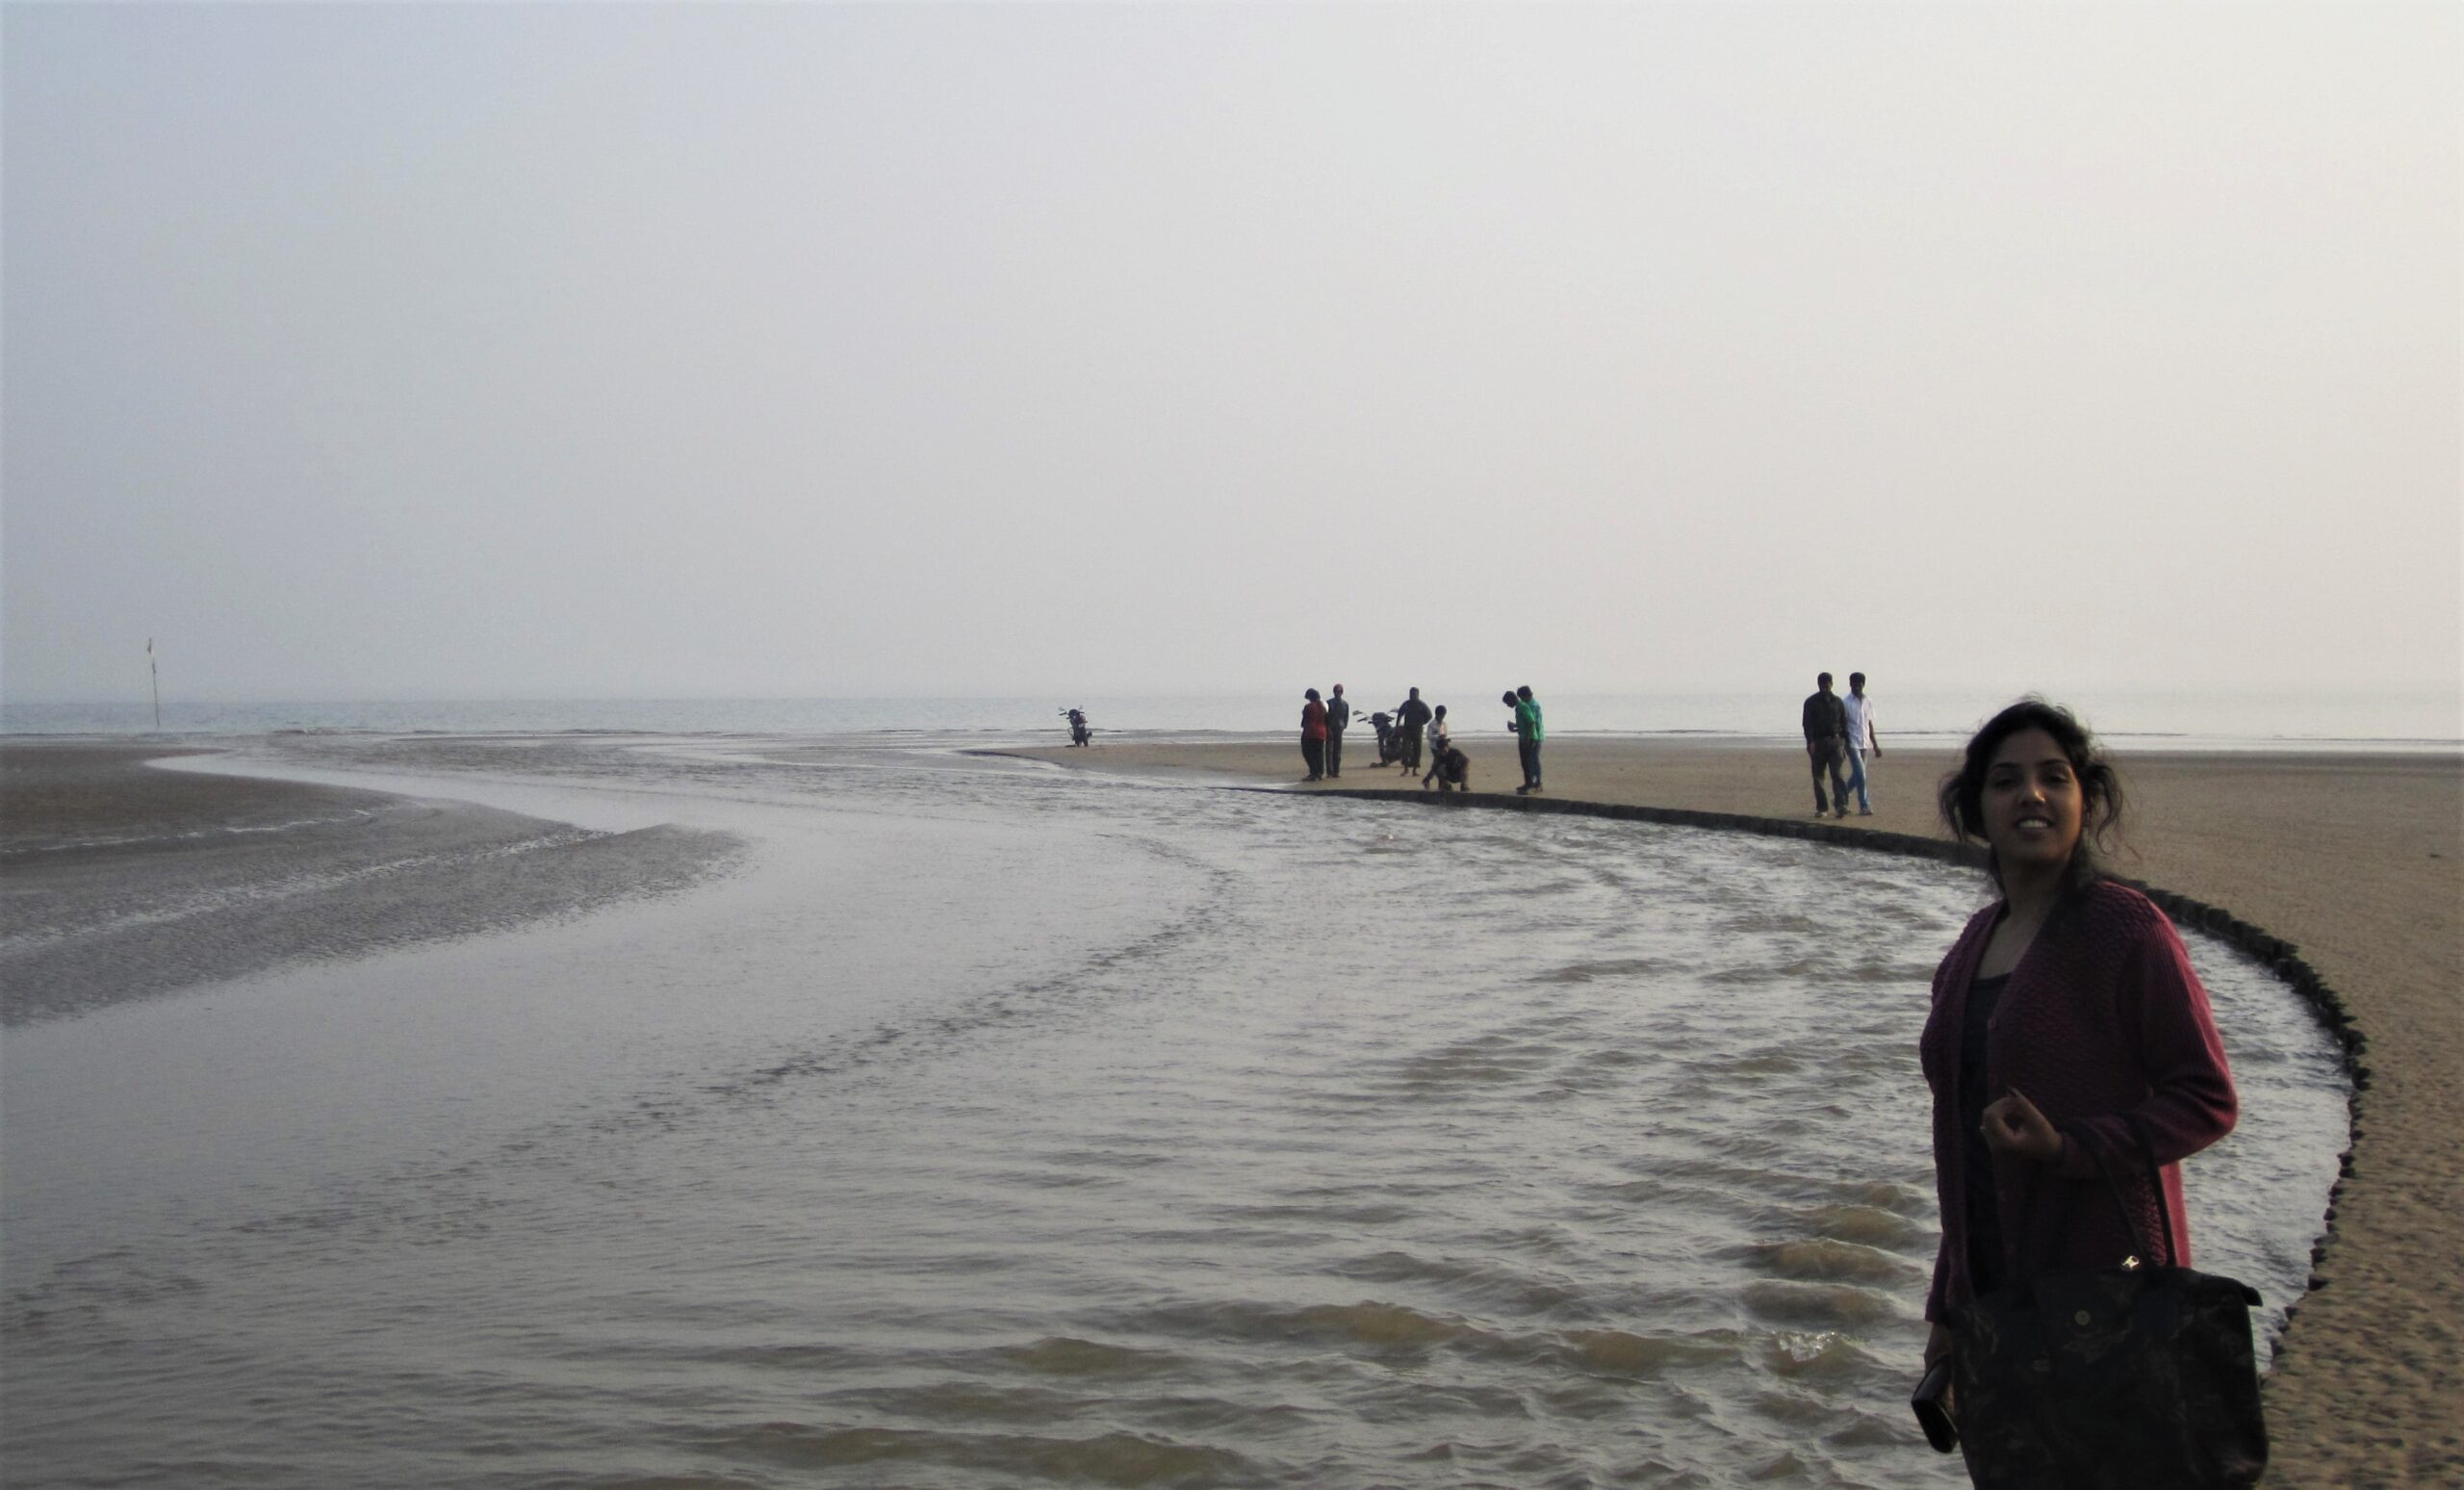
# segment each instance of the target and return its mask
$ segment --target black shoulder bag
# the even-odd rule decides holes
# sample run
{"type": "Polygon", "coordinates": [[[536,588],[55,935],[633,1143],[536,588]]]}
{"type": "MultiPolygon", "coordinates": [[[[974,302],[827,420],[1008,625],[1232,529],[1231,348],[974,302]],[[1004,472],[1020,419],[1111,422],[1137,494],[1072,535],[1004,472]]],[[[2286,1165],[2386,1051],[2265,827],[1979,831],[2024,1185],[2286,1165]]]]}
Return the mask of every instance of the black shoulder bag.
{"type": "Polygon", "coordinates": [[[2163,1221],[2166,1265],[2156,1265],[2102,1150],[2079,1131],[2070,1140],[2087,1145],[2132,1239],[2134,1252],[2111,1270],[2035,1273],[2023,1267],[2018,1280],[1951,1312],[1946,1323],[1954,1339],[1953,1392],[1960,1439],[1974,1484],[1987,1490],[2233,1490],[2257,1484],[2268,1453],[2249,1314],[2260,1296],[2242,1282],[2172,1265],[2179,1255],[2150,1143],[2137,1118],[2128,1122],[2163,1221]]]}

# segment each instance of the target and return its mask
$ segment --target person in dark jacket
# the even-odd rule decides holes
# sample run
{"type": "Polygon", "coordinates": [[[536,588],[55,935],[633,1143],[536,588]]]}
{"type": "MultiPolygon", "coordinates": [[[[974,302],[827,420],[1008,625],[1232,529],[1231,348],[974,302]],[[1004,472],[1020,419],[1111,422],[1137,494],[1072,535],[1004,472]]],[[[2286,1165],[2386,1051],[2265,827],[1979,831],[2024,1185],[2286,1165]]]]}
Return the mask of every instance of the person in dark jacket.
{"type": "Polygon", "coordinates": [[[1327,736],[1327,712],[1316,688],[1307,688],[1301,719],[1301,749],[1308,771],[1306,782],[1322,781],[1324,773],[1325,743],[1327,736]]]}
{"type": "Polygon", "coordinates": [[[1943,1232],[1923,1314],[1934,1324],[1924,1356],[1928,1367],[1956,1348],[1945,1322],[1971,1300],[2035,1272],[2114,1269],[2134,1246],[2129,1228],[2105,1195],[2098,1155],[2110,1166],[2147,1246],[2159,1246],[2168,1221],[2179,1254],[2147,1261],[2188,1267],[2191,1236],[2178,1164],[2232,1131],[2239,1101],[2207,997],[2173,927],[2146,896],[2103,877],[2095,849],[2119,821],[2120,784],[2085,729],[2066,710],[2033,698],[2002,710],[1976,734],[1938,797],[1945,823],[1959,838],[1984,840],[1998,899],[1973,918],[1938,968],[1919,1055],[1932,1096],[1932,1144],[1943,1232]],[[2133,1129],[2145,1133],[2161,1179],[2151,1191],[2133,1129]]]}
{"type": "Polygon", "coordinates": [[[1397,721],[1401,733],[1402,764],[1407,773],[1417,773],[1421,768],[1424,732],[1432,716],[1430,706],[1421,699],[1419,688],[1410,687],[1406,701],[1398,706],[1397,721]]]}
{"type": "Polygon", "coordinates": [[[1350,706],[1345,697],[1344,684],[1334,684],[1326,701],[1327,733],[1325,756],[1325,775],[1332,780],[1340,777],[1343,738],[1351,717],[1350,706]]]}
{"type": "Polygon", "coordinates": [[[1843,754],[1847,746],[1847,719],[1842,702],[1833,691],[1833,676],[1826,671],[1818,675],[1816,692],[1806,699],[1802,711],[1803,730],[1810,764],[1816,807],[1813,815],[1818,818],[1830,813],[1839,817],[1847,816],[1848,787],[1843,777],[1843,754]],[[1823,777],[1827,767],[1832,784],[1832,803],[1825,802],[1823,777]]]}

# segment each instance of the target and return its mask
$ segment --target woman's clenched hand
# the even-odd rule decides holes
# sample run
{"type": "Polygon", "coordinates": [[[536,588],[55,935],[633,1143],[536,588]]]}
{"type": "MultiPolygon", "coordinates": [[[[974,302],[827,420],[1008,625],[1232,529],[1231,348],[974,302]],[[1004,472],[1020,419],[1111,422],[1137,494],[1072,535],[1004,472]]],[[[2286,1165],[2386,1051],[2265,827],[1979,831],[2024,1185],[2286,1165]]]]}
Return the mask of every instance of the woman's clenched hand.
{"type": "Polygon", "coordinates": [[[1986,1107],[1983,1113],[1983,1136],[1989,1149],[2040,1163],[2049,1163],[2061,1156],[2063,1142],[2061,1135],[2023,1092],[2013,1087],[2006,1095],[1986,1107]]]}

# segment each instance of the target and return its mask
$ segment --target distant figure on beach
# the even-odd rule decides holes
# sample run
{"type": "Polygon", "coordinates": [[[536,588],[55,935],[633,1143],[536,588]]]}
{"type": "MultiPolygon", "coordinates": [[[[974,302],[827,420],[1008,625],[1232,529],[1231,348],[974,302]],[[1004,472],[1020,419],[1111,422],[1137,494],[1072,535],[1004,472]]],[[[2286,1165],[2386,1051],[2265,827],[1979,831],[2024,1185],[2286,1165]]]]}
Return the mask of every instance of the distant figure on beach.
{"type": "Polygon", "coordinates": [[[1818,818],[1829,813],[1842,818],[1847,815],[1847,787],[1842,776],[1842,759],[1847,738],[1846,715],[1840,699],[1833,693],[1833,674],[1819,673],[1816,692],[1806,699],[1802,711],[1802,725],[1810,764],[1816,807],[1813,815],[1818,818]],[[1827,768],[1836,813],[1824,796],[1823,776],[1827,768]]]}
{"type": "Polygon", "coordinates": [[[1440,705],[1435,707],[1426,740],[1429,764],[1428,774],[1423,776],[1422,783],[1425,788],[1438,772],[1440,760],[1450,742],[1450,730],[1447,720],[1447,706],[1440,705]]]}
{"type": "Polygon", "coordinates": [[[1330,779],[1340,778],[1343,738],[1351,717],[1350,706],[1345,697],[1345,686],[1339,683],[1332,686],[1330,697],[1326,700],[1327,736],[1325,758],[1325,774],[1330,779]]]}
{"type": "Polygon", "coordinates": [[[1317,782],[1323,778],[1327,729],[1327,711],[1318,691],[1313,687],[1305,690],[1305,701],[1301,718],[1301,750],[1308,771],[1306,782],[1317,782]]]}
{"type": "Polygon", "coordinates": [[[1519,795],[1542,790],[1541,749],[1545,737],[1541,708],[1527,683],[1504,694],[1501,700],[1515,711],[1510,726],[1518,740],[1518,750],[1524,782],[1517,789],[1519,795]]]}
{"type": "Polygon", "coordinates": [[[1423,785],[1425,790],[1433,778],[1440,792],[1469,791],[1469,761],[1464,750],[1452,743],[1450,737],[1433,747],[1433,762],[1429,775],[1423,778],[1423,785]]]}
{"type": "MultiPolygon", "coordinates": [[[[2018,1403],[1991,1398],[1962,1370],[1973,1300],[2042,1274],[2116,1269],[2126,1255],[2175,1268],[2192,1262],[2179,1162],[2223,1138],[2237,1122],[2238,1098],[2206,994],[2170,922],[2144,895],[2104,877],[2097,854],[2121,817],[2120,783],[2087,731],[2066,710],[2034,698],[2006,707],[1976,733],[1938,797],[1944,823],[1959,839],[1984,841],[1997,901],[1975,914],[1937,969],[1919,1056],[1932,1097],[1931,1130],[1942,1235],[1923,1315],[1932,1323],[1925,1366],[1951,1357],[1949,1406],[1964,1451],[2030,1435],[2061,1400],[2018,1403]],[[2100,1157],[2122,1195],[2117,1206],[2097,1165],[2100,1157]]],[[[2080,1465],[2056,1466],[2044,1483],[2077,1483],[2080,1465]]]]}
{"type": "Polygon", "coordinates": [[[1880,751],[1875,727],[1872,702],[1864,691],[1866,677],[1861,672],[1852,672],[1849,678],[1850,693],[1840,701],[1845,723],[1846,754],[1849,784],[1857,795],[1859,815],[1872,815],[1868,784],[1868,758],[1879,758],[1880,751]]]}
{"type": "Polygon", "coordinates": [[[1401,737],[1401,762],[1406,773],[1417,772],[1421,767],[1424,732],[1432,715],[1429,706],[1422,701],[1418,687],[1410,687],[1406,701],[1398,707],[1397,716],[1401,737]]]}

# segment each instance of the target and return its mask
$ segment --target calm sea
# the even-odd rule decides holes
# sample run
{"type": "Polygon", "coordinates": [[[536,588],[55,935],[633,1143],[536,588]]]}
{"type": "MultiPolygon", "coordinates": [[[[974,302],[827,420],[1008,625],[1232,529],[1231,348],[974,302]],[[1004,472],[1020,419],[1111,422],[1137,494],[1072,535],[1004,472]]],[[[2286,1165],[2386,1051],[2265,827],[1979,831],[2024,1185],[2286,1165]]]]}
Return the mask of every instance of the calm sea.
{"type": "MultiPolygon", "coordinates": [[[[449,815],[466,801],[622,835],[661,826],[733,835],[743,852],[722,878],[607,907],[577,882],[569,912],[457,935],[459,864],[333,870],[269,838],[246,884],[205,881],[76,923],[97,959],[129,940],[201,958],[243,928],[374,915],[360,948],[10,1031],[0,1053],[8,1164],[0,1183],[0,1357],[11,1485],[299,1486],[1959,1486],[1964,1477],[1923,1448],[1907,1411],[1937,1227],[1915,1043],[1932,965],[1981,894],[1964,872],[1842,848],[1573,817],[1449,811],[1124,782],[878,737],[721,736],[692,735],[294,735],[240,741],[229,768],[387,788],[449,815]]],[[[2258,1286],[2271,1330],[2301,1287],[2346,1124],[2334,1051],[2292,993],[2226,947],[2193,938],[2244,1092],[2242,1128],[2189,1167],[2201,1264],[2258,1286]]],[[[902,704],[880,729],[1024,729],[1034,710],[923,720],[902,704]]],[[[541,849],[525,883],[543,895],[606,859],[541,849]]],[[[26,913],[0,932],[57,965],[67,932],[26,913]]]]}

